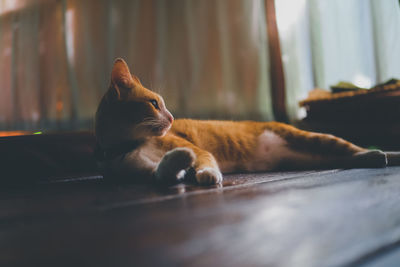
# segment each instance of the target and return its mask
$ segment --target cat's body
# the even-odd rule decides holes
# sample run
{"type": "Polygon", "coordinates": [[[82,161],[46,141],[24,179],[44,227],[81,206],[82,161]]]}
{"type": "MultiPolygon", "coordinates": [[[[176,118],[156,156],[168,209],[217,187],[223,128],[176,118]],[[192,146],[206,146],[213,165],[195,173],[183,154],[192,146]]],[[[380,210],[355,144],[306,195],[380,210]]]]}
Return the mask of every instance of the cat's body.
{"type": "Polygon", "coordinates": [[[131,75],[125,62],[119,58],[114,65],[110,88],[100,103],[96,116],[96,135],[100,149],[105,156],[101,163],[115,174],[120,176],[161,181],[175,182],[181,179],[189,168],[194,169],[196,179],[199,184],[213,184],[222,182],[222,173],[239,172],[257,172],[281,169],[297,169],[339,167],[379,167],[387,165],[387,155],[380,151],[369,151],[344,140],[330,135],[302,131],[286,124],[276,122],[232,121],[206,121],[185,119],[175,120],[165,107],[163,99],[158,95],[143,87],[135,76],[131,75]]]}

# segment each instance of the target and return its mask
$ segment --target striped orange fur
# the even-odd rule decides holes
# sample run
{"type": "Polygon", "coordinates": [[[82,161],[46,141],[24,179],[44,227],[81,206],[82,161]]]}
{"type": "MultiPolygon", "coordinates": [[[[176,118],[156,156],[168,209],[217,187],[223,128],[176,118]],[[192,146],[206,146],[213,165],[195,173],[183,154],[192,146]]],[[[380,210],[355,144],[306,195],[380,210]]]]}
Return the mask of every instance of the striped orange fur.
{"type": "Polygon", "coordinates": [[[268,171],[280,169],[297,169],[331,167],[366,167],[385,166],[387,162],[386,154],[380,151],[369,151],[344,140],[331,135],[303,131],[286,124],[275,122],[235,121],[218,121],[183,119],[174,120],[167,108],[161,96],[145,88],[136,77],[131,74],[127,65],[122,59],[117,59],[112,70],[111,85],[101,101],[96,114],[96,136],[100,149],[108,156],[99,162],[115,175],[131,178],[149,178],[163,182],[176,182],[181,180],[189,169],[193,170],[198,184],[213,184],[222,182],[222,173],[233,172],[243,172],[268,171]]]}

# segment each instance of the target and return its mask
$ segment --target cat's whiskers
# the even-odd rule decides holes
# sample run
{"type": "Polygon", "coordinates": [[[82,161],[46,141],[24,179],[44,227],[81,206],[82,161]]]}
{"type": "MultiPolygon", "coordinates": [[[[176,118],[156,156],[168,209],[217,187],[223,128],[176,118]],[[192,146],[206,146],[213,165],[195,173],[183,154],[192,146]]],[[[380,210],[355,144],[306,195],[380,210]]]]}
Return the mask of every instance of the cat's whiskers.
{"type": "Polygon", "coordinates": [[[163,130],[168,126],[166,125],[157,119],[151,118],[147,118],[142,121],[142,122],[137,125],[137,129],[144,128],[149,128],[155,131],[161,131],[163,130]]]}
{"type": "Polygon", "coordinates": [[[146,118],[148,119],[144,119],[139,125],[146,126],[151,126],[160,125],[160,124],[159,120],[151,118],[146,118]]]}

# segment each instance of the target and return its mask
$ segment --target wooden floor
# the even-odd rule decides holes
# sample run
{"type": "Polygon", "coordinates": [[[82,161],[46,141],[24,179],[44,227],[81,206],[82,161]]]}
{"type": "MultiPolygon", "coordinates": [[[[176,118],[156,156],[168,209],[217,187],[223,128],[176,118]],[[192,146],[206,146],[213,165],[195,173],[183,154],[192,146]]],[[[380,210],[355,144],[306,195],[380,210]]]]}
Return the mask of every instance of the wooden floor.
{"type": "Polygon", "coordinates": [[[62,180],[52,184],[44,184],[27,189],[4,189],[0,196],[0,266],[400,266],[400,166],[391,168],[317,171],[259,174],[227,175],[223,186],[200,187],[193,185],[179,185],[168,188],[140,185],[112,185],[104,183],[98,176],[79,180],[62,180]]]}

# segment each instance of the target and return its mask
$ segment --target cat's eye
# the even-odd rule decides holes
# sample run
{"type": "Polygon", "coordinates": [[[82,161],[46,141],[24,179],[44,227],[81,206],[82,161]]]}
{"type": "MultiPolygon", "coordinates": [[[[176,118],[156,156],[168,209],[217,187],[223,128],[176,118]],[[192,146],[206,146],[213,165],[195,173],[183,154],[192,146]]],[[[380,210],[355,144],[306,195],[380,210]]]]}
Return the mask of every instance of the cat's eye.
{"type": "Polygon", "coordinates": [[[157,101],[155,100],[150,100],[149,102],[157,109],[159,110],[160,108],[157,101]]]}

